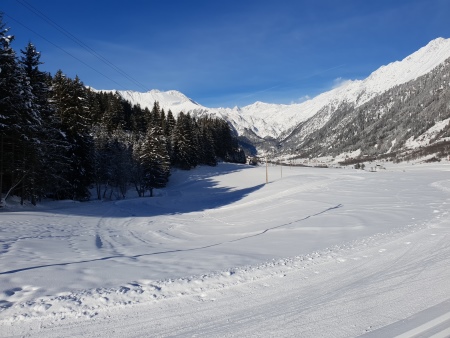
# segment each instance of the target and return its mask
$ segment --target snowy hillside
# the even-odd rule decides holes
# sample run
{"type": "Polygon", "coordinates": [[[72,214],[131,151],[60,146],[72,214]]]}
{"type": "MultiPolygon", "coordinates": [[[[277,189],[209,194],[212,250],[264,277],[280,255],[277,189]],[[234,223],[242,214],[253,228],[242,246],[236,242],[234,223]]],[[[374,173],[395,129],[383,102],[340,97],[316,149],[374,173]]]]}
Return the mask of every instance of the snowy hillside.
{"type": "MultiPolygon", "coordinates": [[[[161,105],[166,111],[170,109],[175,115],[182,111],[187,112],[197,110],[208,109],[203,107],[183,94],[175,90],[172,90],[164,92],[155,89],[145,93],[132,91],[116,91],[125,99],[134,105],[139,104],[143,108],[147,107],[151,110],[156,100],[161,105]]],[[[107,92],[117,92],[114,90],[104,91],[107,92]]]]}
{"type": "Polygon", "coordinates": [[[276,138],[287,134],[300,123],[327,109],[329,114],[323,114],[322,118],[316,120],[313,128],[319,129],[328,121],[336,107],[343,103],[348,103],[357,107],[389,89],[412,80],[429,72],[450,57],[450,39],[438,38],[404,59],[381,67],[364,80],[347,81],[338,87],[317,96],[305,102],[298,104],[284,105],[259,102],[243,107],[225,108],[208,108],[200,105],[179,92],[173,91],[162,92],[155,90],[145,93],[126,91],[118,91],[122,96],[134,104],[138,103],[143,107],[152,107],[155,100],[166,110],[171,109],[175,114],[181,111],[188,112],[205,112],[222,117],[229,121],[240,134],[244,134],[246,129],[253,131],[256,135],[262,138],[269,136],[276,138]]]}
{"type": "Polygon", "coordinates": [[[61,337],[66,336],[107,337],[252,337],[354,337],[365,334],[369,337],[420,336],[447,337],[449,333],[450,255],[450,183],[447,164],[393,166],[383,163],[388,169],[377,173],[348,169],[321,169],[269,166],[268,171],[270,184],[265,184],[266,168],[227,164],[214,167],[199,167],[191,171],[174,171],[168,188],[158,191],[155,198],[130,198],[114,202],[83,202],[64,201],[43,203],[36,207],[21,207],[9,199],[9,209],[0,210],[0,336],[61,337]]]}
{"type": "Polygon", "coordinates": [[[450,107],[448,103],[450,99],[450,59],[448,59],[429,72],[411,81],[396,86],[357,107],[352,103],[343,103],[333,109],[325,109],[300,125],[282,142],[284,153],[290,153],[302,157],[316,157],[325,156],[334,157],[346,153],[358,152],[357,160],[364,160],[364,157],[389,158],[394,161],[406,161],[417,158],[433,158],[437,161],[450,155],[450,107]]]}

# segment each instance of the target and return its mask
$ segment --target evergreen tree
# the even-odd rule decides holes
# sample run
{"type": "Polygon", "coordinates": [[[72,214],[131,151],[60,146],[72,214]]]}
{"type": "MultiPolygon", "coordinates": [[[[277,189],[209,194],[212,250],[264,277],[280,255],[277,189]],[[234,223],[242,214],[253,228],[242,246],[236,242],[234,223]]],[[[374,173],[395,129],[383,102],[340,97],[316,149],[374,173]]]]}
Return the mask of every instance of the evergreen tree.
{"type": "Polygon", "coordinates": [[[192,120],[189,114],[185,115],[184,113],[180,112],[174,129],[172,133],[172,140],[173,164],[181,169],[188,170],[194,168],[198,163],[197,152],[198,148],[195,141],[192,120]]]}
{"type": "Polygon", "coordinates": [[[92,168],[93,170],[93,180],[95,185],[96,191],[97,199],[100,200],[105,197],[107,192],[108,178],[108,166],[109,158],[107,150],[108,138],[108,134],[107,129],[100,125],[93,128],[94,138],[94,150],[92,158],[93,160],[92,168]]]}
{"type": "Polygon", "coordinates": [[[155,101],[152,109],[149,113],[148,110],[146,113],[148,116],[147,120],[148,128],[151,128],[156,127],[161,128],[162,126],[161,109],[158,102],[156,101],[155,101]]]}
{"type": "Polygon", "coordinates": [[[143,153],[143,139],[139,138],[135,140],[134,139],[132,151],[133,165],[131,169],[131,183],[134,185],[139,197],[143,197],[145,193],[146,189],[144,167],[141,160],[141,156],[143,153]]]}
{"type": "Polygon", "coordinates": [[[145,107],[143,110],[143,114],[142,114],[145,121],[145,123],[146,129],[142,132],[146,133],[148,129],[150,129],[153,125],[151,121],[152,118],[150,110],[149,111],[148,107],[145,107]]]}
{"type": "Polygon", "coordinates": [[[171,110],[169,108],[167,115],[166,122],[164,126],[164,133],[167,138],[168,138],[171,136],[176,124],[176,121],[171,110]]]}
{"type": "Polygon", "coordinates": [[[118,97],[119,96],[122,107],[122,116],[123,118],[122,129],[128,131],[133,131],[133,114],[134,112],[132,104],[128,101],[127,101],[120,97],[121,96],[117,93],[118,97]]]}
{"type": "Polygon", "coordinates": [[[171,110],[169,108],[167,115],[166,120],[164,124],[164,129],[163,129],[165,137],[167,141],[166,142],[168,152],[172,164],[175,162],[173,142],[173,139],[172,134],[176,124],[176,121],[171,110]]]}
{"type": "Polygon", "coordinates": [[[87,91],[78,77],[73,80],[66,78],[62,73],[62,71],[58,71],[55,75],[53,81],[53,95],[52,100],[56,106],[56,111],[62,122],[63,131],[66,135],[69,143],[69,148],[67,152],[67,156],[69,160],[69,167],[66,176],[66,180],[69,184],[69,188],[64,195],[66,198],[81,199],[85,199],[89,197],[88,187],[92,180],[93,170],[92,165],[93,161],[92,157],[93,141],[90,131],[91,124],[89,108],[87,97],[87,91]]]}
{"type": "Polygon", "coordinates": [[[165,136],[166,122],[166,116],[165,112],[163,108],[161,108],[160,113],[160,126],[163,133],[165,136]]]}
{"type": "MultiPolygon", "coordinates": [[[[18,188],[23,202],[29,192],[30,173],[33,169],[34,164],[37,159],[35,145],[38,139],[38,130],[41,123],[40,116],[35,104],[31,86],[23,68],[18,63],[15,52],[11,47],[12,36],[7,35],[8,29],[6,30],[0,15],[0,140],[0,192],[6,192],[5,198],[14,190],[18,188]]],[[[0,205],[2,201],[0,196],[0,205]]]]}
{"type": "Polygon", "coordinates": [[[166,186],[170,173],[170,158],[168,154],[164,136],[160,127],[156,126],[156,127],[149,129],[141,149],[140,160],[143,172],[143,180],[145,188],[150,191],[150,196],[153,196],[153,188],[162,188],[166,186]]]}
{"type": "Polygon", "coordinates": [[[33,204],[35,204],[37,199],[49,194],[57,197],[58,191],[66,184],[63,173],[67,172],[67,165],[68,159],[65,154],[69,145],[62,130],[62,125],[60,119],[56,116],[54,108],[50,102],[50,92],[49,85],[51,82],[51,76],[47,73],[40,70],[39,65],[43,63],[40,60],[40,54],[32,43],[29,43],[25,49],[21,51],[22,55],[20,61],[32,91],[33,100],[30,106],[35,125],[32,129],[32,151],[29,152],[30,158],[30,173],[27,177],[28,194],[33,204]]]}
{"type": "Polygon", "coordinates": [[[214,142],[212,133],[211,129],[204,125],[201,129],[201,142],[202,156],[201,163],[211,166],[215,166],[217,165],[217,161],[214,149],[214,142]]]}
{"type": "Polygon", "coordinates": [[[120,96],[118,94],[108,93],[107,96],[106,105],[105,109],[102,114],[102,125],[106,127],[109,132],[112,132],[118,128],[123,129],[126,125],[123,108],[120,96]]]}
{"type": "Polygon", "coordinates": [[[144,111],[142,109],[139,104],[137,105],[133,105],[132,110],[130,121],[131,126],[131,130],[136,133],[145,133],[147,130],[147,122],[144,115],[144,111]]]}
{"type": "Polygon", "coordinates": [[[88,88],[86,92],[87,105],[89,108],[90,114],[90,118],[92,125],[99,125],[101,122],[103,114],[103,110],[104,110],[102,102],[103,97],[102,94],[104,93],[98,93],[88,88]]]}
{"type": "MultiPolygon", "coordinates": [[[[117,193],[117,198],[125,198],[131,178],[131,170],[133,165],[132,160],[132,148],[127,139],[127,134],[120,130],[118,130],[112,135],[108,145],[110,156],[109,155],[110,160],[109,175],[108,179],[111,186],[117,193]]],[[[110,200],[113,193],[111,191],[110,200]]]]}
{"type": "Polygon", "coordinates": [[[51,155],[49,153],[52,148],[50,144],[55,141],[50,138],[56,134],[52,129],[50,117],[52,113],[48,99],[48,88],[46,83],[47,75],[39,70],[40,60],[40,55],[32,43],[29,43],[25,49],[21,51],[22,55],[20,62],[24,72],[26,80],[31,90],[31,99],[27,108],[29,119],[27,135],[28,142],[28,148],[26,152],[29,169],[29,173],[24,181],[26,193],[31,199],[32,204],[36,205],[36,200],[45,194],[47,175],[51,177],[53,167],[47,161],[51,155]]]}

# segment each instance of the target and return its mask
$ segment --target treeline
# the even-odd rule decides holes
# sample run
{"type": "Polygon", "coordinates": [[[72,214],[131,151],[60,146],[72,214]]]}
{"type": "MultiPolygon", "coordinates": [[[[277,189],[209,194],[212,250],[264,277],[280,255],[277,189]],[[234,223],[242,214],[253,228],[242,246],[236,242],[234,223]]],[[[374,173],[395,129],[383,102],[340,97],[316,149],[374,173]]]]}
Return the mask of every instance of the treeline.
{"type": "Polygon", "coordinates": [[[40,70],[40,54],[31,42],[17,55],[11,45],[13,37],[8,35],[0,13],[0,206],[9,195],[20,196],[22,203],[27,200],[34,204],[42,198],[85,200],[90,198],[90,192],[95,186],[96,198],[124,198],[130,186],[135,188],[139,196],[165,186],[169,178],[171,167],[188,170],[202,164],[214,166],[220,160],[243,163],[246,159],[228,124],[224,120],[208,117],[195,118],[188,114],[181,113],[175,118],[170,110],[166,113],[156,101],[152,110],[128,103],[116,93],[96,92],[86,87],[78,77],[72,80],[59,71],[53,76],[40,70]]]}

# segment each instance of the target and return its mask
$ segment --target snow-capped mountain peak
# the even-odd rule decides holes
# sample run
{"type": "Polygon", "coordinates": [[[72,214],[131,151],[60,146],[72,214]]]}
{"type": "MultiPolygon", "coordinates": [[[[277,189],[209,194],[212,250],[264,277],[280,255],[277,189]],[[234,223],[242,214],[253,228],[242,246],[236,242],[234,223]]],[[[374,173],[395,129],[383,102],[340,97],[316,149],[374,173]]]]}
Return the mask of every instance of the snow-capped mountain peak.
{"type": "Polygon", "coordinates": [[[425,74],[429,72],[450,57],[450,39],[437,38],[407,57],[400,61],[396,61],[382,67],[370,74],[368,78],[363,81],[364,85],[368,90],[373,91],[382,92],[399,84],[405,83],[425,74]]]}
{"type": "Polygon", "coordinates": [[[166,91],[152,90],[146,93],[127,91],[119,91],[120,95],[134,104],[138,103],[143,107],[152,108],[155,101],[159,102],[160,106],[166,110],[171,109],[173,113],[177,115],[180,111],[187,112],[207,112],[213,115],[222,117],[230,122],[240,135],[249,129],[262,138],[269,136],[275,138],[285,135],[298,125],[324,110],[329,112],[315,122],[314,128],[319,128],[324,125],[332,114],[333,110],[340,104],[345,102],[357,107],[395,86],[405,83],[429,72],[450,57],[450,39],[437,38],[407,57],[400,61],[396,61],[381,67],[373,72],[365,80],[346,80],[341,85],[304,102],[296,104],[272,104],[259,101],[245,107],[223,108],[208,108],[201,105],[175,90],[166,91]]]}
{"type": "Polygon", "coordinates": [[[175,115],[182,111],[184,112],[188,112],[196,110],[203,110],[207,109],[178,91],[174,90],[165,91],[161,91],[157,89],[153,89],[147,92],[125,91],[108,90],[105,92],[117,92],[126,100],[133,104],[138,104],[142,107],[152,109],[155,102],[158,102],[161,108],[163,108],[167,111],[170,109],[175,115]]]}

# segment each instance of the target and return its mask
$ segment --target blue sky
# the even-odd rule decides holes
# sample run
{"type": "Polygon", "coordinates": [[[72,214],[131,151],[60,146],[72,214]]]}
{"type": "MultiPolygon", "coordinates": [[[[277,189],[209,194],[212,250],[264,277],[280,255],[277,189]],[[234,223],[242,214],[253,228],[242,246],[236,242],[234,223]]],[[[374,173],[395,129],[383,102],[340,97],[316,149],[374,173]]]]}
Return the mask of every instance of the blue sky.
{"type": "Polygon", "coordinates": [[[77,74],[84,83],[97,89],[164,90],[178,90],[203,105],[210,107],[244,106],[257,101],[288,104],[301,101],[330,89],[342,80],[364,78],[382,65],[402,59],[437,37],[450,38],[450,1],[444,0],[272,0],[227,0],[173,0],[169,1],[139,0],[118,1],[114,0],[82,0],[72,1],[50,0],[2,0],[0,10],[4,12],[4,21],[16,38],[12,46],[18,52],[31,40],[41,52],[42,69],[54,73],[59,69],[72,78],[77,74]],[[55,23],[90,48],[90,52],[48,22],[55,23]],[[103,61],[91,53],[93,51],[102,57],[103,61]]]}

